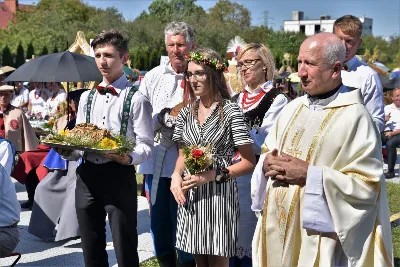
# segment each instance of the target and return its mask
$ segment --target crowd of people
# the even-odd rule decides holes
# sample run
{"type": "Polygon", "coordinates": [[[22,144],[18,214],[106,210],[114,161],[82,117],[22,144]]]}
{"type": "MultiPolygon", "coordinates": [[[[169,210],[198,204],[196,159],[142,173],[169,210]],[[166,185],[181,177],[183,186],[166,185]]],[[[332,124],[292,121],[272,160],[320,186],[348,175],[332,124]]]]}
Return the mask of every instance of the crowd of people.
{"type": "Polygon", "coordinates": [[[1,154],[0,201],[5,201],[0,211],[0,258],[10,254],[18,243],[18,222],[20,209],[10,175],[27,184],[31,201],[24,208],[33,207],[28,232],[46,241],[56,241],[77,236],[81,237],[84,266],[108,266],[105,238],[106,215],[109,220],[118,266],[139,266],[138,254],[136,172],[143,174],[146,194],[150,208],[150,226],[156,259],[161,267],[180,266],[283,266],[306,265],[331,266],[393,266],[393,253],[388,204],[383,170],[382,141],[388,149],[388,178],[393,178],[400,133],[400,89],[393,90],[393,104],[384,108],[382,86],[377,73],[354,57],[362,41],[362,24],[358,18],[348,15],[335,20],[333,33],[319,33],[306,39],[301,45],[298,57],[298,73],[304,95],[293,100],[288,99],[274,83],[275,65],[271,51],[265,45],[252,43],[244,45],[236,51],[237,70],[243,89],[235,95],[226,78],[226,66],[216,51],[196,47],[195,31],[185,22],[170,22],[164,32],[169,62],[148,71],[138,88],[129,83],[122,70],[128,59],[128,40],[117,30],[104,31],[96,36],[91,44],[103,80],[96,89],[79,91],[69,104],[74,114],[72,125],[64,118],[58,127],[72,129],[76,123],[90,123],[109,130],[117,129],[135,142],[135,149],[129,153],[115,154],[84,153],[78,150],[43,148],[29,136],[29,123],[21,109],[27,106],[27,114],[53,114],[67,96],[58,83],[35,84],[28,97],[22,83],[0,86],[0,115],[1,154]],[[188,147],[205,145],[211,148],[212,164],[198,173],[189,173],[185,153],[188,147]],[[29,153],[20,159],[11,175],[14,150],[29,153]],[[28,157],[40,158],[38,165],[21,167],[28,157]],[[13,93],[16,107],[10,105],[13,93]],[[22,172],[25,178],[17,177],[22,172]]]}

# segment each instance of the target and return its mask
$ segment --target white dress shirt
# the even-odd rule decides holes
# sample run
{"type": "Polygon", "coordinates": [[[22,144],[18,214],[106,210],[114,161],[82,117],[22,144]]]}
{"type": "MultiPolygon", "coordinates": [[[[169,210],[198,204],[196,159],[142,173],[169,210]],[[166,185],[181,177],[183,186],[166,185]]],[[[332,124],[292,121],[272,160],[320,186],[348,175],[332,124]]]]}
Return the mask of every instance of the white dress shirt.
{"type": "MultiPolygon", "coordinates": [[[[261,126],[258,130],[254,129],[250,129],[250,135],[254,141],[253,146],[253,150],[256,155],[261,155],[261,147],[271,128],[274,124],[280,112],[284,106],[288,103],[288,99],[282,94],[278,94],[275,98],[267,112],[266,112],[262,122],[261,126]]],[[[248,93],[249,97],[255,96],[262,91],[268,93],[273,87],[272,82],[266,82],[264,85],[259,87],[252,92],[248,88],[246,85],[245,89],[248,93]]],[[[243,114],[257,107],[264,97],[263,97],[258,101],[251,106],[246,109],[243,109],[242,105],[241,105],[244,93],[243,92],[239,95],[237,103],[243,110],[243,114]]]]}
{"type": "Polygon", "coordinates": [[[385,124],[384,111],[383,88],[379,77],[377,73],[371,68],[367,64],[360,62],[355,56],[345,64],[348,66],[348,71],[342,70],[342,81],[345,86],[350,87],[357,88],[361,89],[362,96],[364,101],[364,104],[366,108],[371,115],[380,132],[382,132],[385,124]]]}
{"type": "MultiPolygon", "coordinates": [[[[184,78],[183,74],[177,74],[172,68],[171,64],[169,63],[166,65],[161,65],[154,68],[147,73],[146,74],[140,85],[139,90],[151,103],[153,110],[152,116],[153,115],[154,128],[157,132],[159,130],[165,139],[171,139],[173,134],[173,130],[167,129],[158,123],[158,113],[164,108],[172,108],[183,101],[183,89],[181,86],[182,81],[184,78]]],[[[175,168],[176,161],[178,157],[178,150],[177,145],[174,143],[167,147],[165,154],[160,177],[171,177],[172,174],[175,168]]],[[[152,157],[140,165],[138,169],[138,173],[143,174],[153,174],[157,153],[159,146],[165,146],[161,143],[156,142],[152,152],[152,157]]]]}
{"type": "MultiPolygon", "coordinates": [[[[132,139],[135,143],[134,151],[130,153],[133,159],[132,164],[136,165],[142,163],[150,156],[153,145],[154,133],[152,120],[151,116],[152,112],[151,104],[147,100],[140,92],[136,92],[132,98],[127,130],[127,137],[132,139]]],[[[123,106],[126,97],[132,85],[126,78],[124,74],[111,84],[119,94],[114,96],[109,93],[102,95],[96,91],[93,98],[90,119],[90,123],[97,125],[100,128],[107,129],[119,135],[121,124],[123,106]]],[[[77,124],[86,122],[87,100],[90,90],[83,93],[80,99],[76,123],[77,124]]],[[[100,154],[89,152],[86,159],[94,163],[100,164],[111,161],[100,154]]],[[[103,81],[100,86],[108,85],[103,81]]]]}
{"type": "Polygon", "coordinates": [[[23,87],[22,87],[20,91],[19,95],[16,95],[14,91],[13,96],[13,98],[11,102],[11,106],[12,105],[16,107],[19,107],[25,103],[28,103],[29,99],[29,91],[27,88],[23,87]]]}
{"type": "Polygon", "coordinates": [[[385,131],[392,131],[399,130],[400,128],[400,108],[396,107],[397,106],[393,103],[394,104],[386,105],[384,109],[385,115],[386,115],[390,114],[390,118],[386,123],[385,127],[385,131]]]}
{"type": "Polygon", "coordinates": [[[6,141],[0,142],[0,163],[1,161],[0,170],[0,227],[9,226],[20,221],[20,214],[21,208],[16,195],[15,187],[12,181],[10,176],[11,168],[14,158],[12,152],[11,145],[6,141]]]}

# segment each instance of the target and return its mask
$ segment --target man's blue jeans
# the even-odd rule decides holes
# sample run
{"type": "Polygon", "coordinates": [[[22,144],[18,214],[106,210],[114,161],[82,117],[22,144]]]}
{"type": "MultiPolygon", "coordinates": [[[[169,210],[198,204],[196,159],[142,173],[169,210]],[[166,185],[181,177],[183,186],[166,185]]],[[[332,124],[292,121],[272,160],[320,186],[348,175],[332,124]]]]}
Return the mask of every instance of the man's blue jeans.
{"type": "MultiPolygon", "coordinates": [[[[150,229],[153,239],[156,256],[163,256],[167,254],[175,253],[176,250],[178,254],[178,258],[181,263],[185,263],[193,260],[194,259],[192,255],[188,253],[175,249],[176,237],[177,219],[177,210],[178,206],[173,195],[170,190],[171,178],[160,177],[157,192],[157,197],[154,206],[150,202],[151,225],[150,229]]],[[[146,189],[149,193],[151,198],[152,192],[151,188],[153,179],[153,175],[146,175],[145,182],[146,189]]]]}

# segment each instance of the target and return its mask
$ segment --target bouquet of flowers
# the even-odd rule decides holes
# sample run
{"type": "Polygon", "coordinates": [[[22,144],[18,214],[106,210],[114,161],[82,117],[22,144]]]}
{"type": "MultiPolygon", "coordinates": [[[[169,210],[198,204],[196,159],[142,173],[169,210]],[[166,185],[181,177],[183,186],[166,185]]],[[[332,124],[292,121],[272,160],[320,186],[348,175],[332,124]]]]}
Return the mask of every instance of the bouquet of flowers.
{"type": "Polygon", "coordinates": [[[212,157],[212,152],[211,154],[212,148],[210,144],[209,145],[203,146],[195,146],[195,145],[183,147],[183,151],[185,158],[185,166],[190,175],[192,175],[200,173],[204,171],[213,164],[214,161],[212,157]]]}
{"type": "Polygon", "coordinates": [[[113,134],[108,130],[104,129],[100,129],[95,125],[88,123],[82,123],[76,125],[74,129],[70,130],[66,129],[56,133],[49,134],[43,141],[45,144],[50,146],[60,144],[67,146],[71,146],[71,149],[80,149],[84,151],[88,149],[100,152],[105,151],[108,153],[113,152],[121,154],[124,153],[129,153],[133,151],[135,145],[133,141],[125,136],[113,134]]]}

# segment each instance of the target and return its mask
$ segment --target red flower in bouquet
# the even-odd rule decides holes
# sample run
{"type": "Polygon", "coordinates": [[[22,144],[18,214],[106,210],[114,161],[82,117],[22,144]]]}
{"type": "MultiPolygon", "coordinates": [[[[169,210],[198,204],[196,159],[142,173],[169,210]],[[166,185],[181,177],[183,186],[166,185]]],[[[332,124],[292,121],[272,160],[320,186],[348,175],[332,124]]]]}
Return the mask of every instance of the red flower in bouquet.
{"type": "Polygon", "coordinates": [[[183,151],[185,158],[185,166],[187,171],[192,175],[200,173],[204,171],[210,166],[212,165],[213,161],[212,155],[211,151],[212,151],[211,145],[206,145],[208,146],[187,146],[183,147],[183,151]]]}
{"type": "Polygon", "coordinates": [[[196,159],[198,159],[202,157],[204,153],[203,152],[203,151],[199,149],[196,149],[192,150],[192,157],[196,159]]]}

